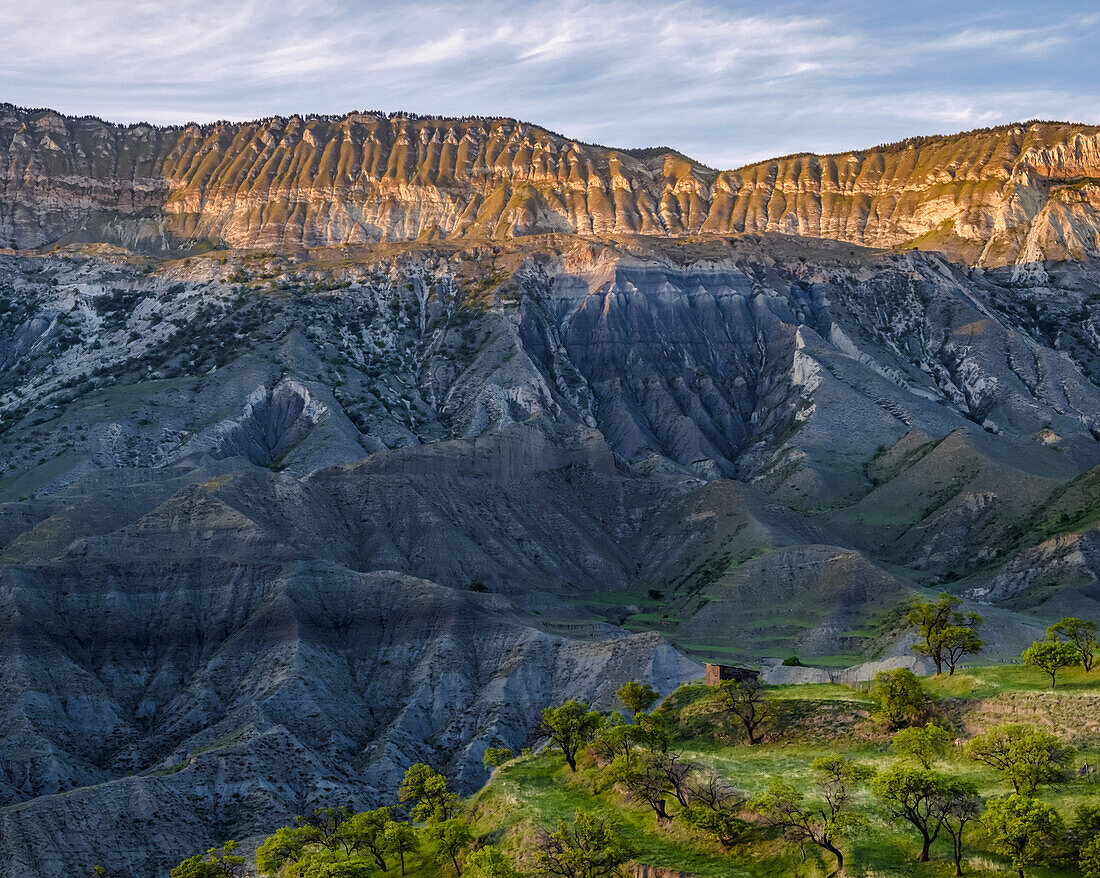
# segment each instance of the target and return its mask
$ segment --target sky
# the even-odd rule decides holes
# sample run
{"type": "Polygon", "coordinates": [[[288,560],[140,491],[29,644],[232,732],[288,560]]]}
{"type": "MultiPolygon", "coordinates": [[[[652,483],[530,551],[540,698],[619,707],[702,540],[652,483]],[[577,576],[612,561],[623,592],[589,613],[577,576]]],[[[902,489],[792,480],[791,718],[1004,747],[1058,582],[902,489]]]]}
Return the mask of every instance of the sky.
{"type": "Polygon", "coordinates": [[[1088,2],[928,0],[725,2],[717,0],[486,0],[482,2],[349,2],[345,0],[171,0],[53,0],[38,4],[8,0],[0,4],[0,101],[123,122],[175,123],[359,110],[410,111],[425,115],[509,116],[533,122],[575,139],[617,147],[670,146],[719,169],[801,151],[836,152],[926,134],[945,133],[1034,118],[1100,123],[1100,3],[1088,2]]]}

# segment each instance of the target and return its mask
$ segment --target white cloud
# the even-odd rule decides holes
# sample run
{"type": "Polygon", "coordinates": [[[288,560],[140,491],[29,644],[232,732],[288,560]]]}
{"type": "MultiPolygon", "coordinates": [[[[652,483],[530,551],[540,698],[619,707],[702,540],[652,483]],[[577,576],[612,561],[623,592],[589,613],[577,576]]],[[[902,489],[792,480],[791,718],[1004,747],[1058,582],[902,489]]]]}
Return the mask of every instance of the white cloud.
{"type": "Polygon", "coordinates": [[[676,146],[710,163],[727,165],[799,149],[852,146],[948,126],[978,126],[1021,108],[1041,117],[1095,111],[1099,87],[1093,47],[1100,20],[1035,15],[1042,25],[1020,26],[1002,4],[991,3],[980,20],[970,3],[951,20],[913,18],[897,28],[801,1],[781,6],[717,0],[589,0],[483,0],[465,3],[250,0],[212,4],[206,0],[133,0],[127,3],[52,0],[48,16],[34,15],[11,4],[0,6],[0,99],[129,121],[173,122],[357,109],[407,109],[422,113],[514,115],[586,140],[631,146],[658,143],[676,146]]]}

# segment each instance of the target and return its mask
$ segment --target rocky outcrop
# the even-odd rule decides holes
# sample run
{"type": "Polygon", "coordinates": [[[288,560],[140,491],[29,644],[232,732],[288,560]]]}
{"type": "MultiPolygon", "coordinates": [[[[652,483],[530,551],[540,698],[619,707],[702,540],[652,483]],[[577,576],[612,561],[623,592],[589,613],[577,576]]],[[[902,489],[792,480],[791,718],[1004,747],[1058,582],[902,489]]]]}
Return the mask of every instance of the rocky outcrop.
{"type": "Polygon", "coordinates": [[[0,110],[0,240],[12,247],[37,247],[60,239],[109,242],[164,250],[206,240],[234,247],[308,247],[438,238],[514,238],[550,232],[667,236],[772,232],[833,239],[875,247],[915,246],[949,251],[966,263],[985,266],[1018,265],[1022,277],[1042,276],[1042,261],[1100,255],[1100,128],[1056,123],[1018,124],[953,136],[925,138],[837,155],[797,155],[727,171],[714,171],[670,150],[616,150],[572,141],[544,129],[509,119],[447,119],[359,113],[161,128],[144,125],[125,126],[4,105],[0,110]]]}

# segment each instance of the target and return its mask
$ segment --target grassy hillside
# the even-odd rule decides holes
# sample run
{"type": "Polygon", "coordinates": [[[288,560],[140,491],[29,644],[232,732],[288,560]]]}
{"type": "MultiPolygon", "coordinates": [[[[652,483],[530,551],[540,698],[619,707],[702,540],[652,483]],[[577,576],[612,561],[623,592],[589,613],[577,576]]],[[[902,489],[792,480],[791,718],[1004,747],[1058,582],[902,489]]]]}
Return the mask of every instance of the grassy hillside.
{"type": "MultiPolygon", "coordinates": [[[[821,878],[833,872],[833,861],[812,844],[794,844],[746,807],[738,813],[749,825],[742,839],[727,847],[687,825],[673,795],[668,796],[669,821],[658,821],[651,807],[630,799],[623,786],[610,780],[607,766],[591,746],[579,754],[577,771],[571,771],[558,748],[527,752],[502,764],[482,790],[455,808],[472,833],[459,864],[475,849],[492,844],[523,875],[543,874],[536,855],[543,835],[580,809],[611,820],[636,854],[622,870],[648,878],[794,876],[821,878]]],[[[866,683],[852,687],[836,684],[765,687],[776,714],[761,744],[747,745],[740,724],[719,706],[715,689],[694,683],[679,688],[655,710],[671,734],[671,752],[702,770],[714,770],[750,799],[764,793],[775,778],[783,780],[811,800],[819,798],[812,764],[816,758],[839,754],[876,772],[884,772],[899,761],[890,730],[875,712],[876,702],[866,683]]],[[[931,718],[950,732],[945,754],[933,766],[938,772],[974,782],[986,804],[1013,792],[997,771],[968,757],[965,744],[971,737],[1008,722],[1023,723],[1053,734],[1074,748],[1068,780],[1038,789],[1037,798],[1055,808],[1071,828],[1079,805],[1100,806],[1100,779],[1079,776],[1080,767],[1100,762],[1100,669],[1067,671],[1054,691],[1040,671],[1023,666],[971,667],[953,674],[921,681],[931,701],[931,718]]],[[[846,859],[844,875],[871,878],[955,875],[950,842],[945,833],[932,845],[930,862],[919,864],[920,838],[908,823],[889,823],[869,784],[859,785],[850,806],[866,823],[841,843],[846,859]]],[[[962,863],[964,874],[993,876],[1014,872],[1007,857],[996,851],[986,828],[978,822],[968,830],[962,863]]],[[[421,828],[421,849],[407,858],[408,875],[448,878],[456,871],[428,830],[421,828]]],[[[1027,866],[1027,876],[1079,876],[1072,832],[1046,865],[1027,866]]],[[[362,872],[314,871],[291,862],[279,871],[285,876],[401,874],[394,859],[385,872],[361,860],[362,872]]],[[[498,873],[466,863],[462,874],[515,878],[514,873],[498,873]]],[[[321,858],[344,862],[345,855],[339,852],[321,858]]]]}

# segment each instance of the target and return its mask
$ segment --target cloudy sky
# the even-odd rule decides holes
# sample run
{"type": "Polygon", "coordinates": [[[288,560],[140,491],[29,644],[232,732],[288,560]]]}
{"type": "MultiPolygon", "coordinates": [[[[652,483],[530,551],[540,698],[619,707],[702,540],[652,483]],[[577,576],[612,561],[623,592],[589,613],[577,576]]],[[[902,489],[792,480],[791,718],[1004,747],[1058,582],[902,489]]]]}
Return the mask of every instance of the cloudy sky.
{"type": "Polygon", "coordinates": [[[819,0],[815,2],[721,2],[717,0],[486,0],[482,2],[340,2],[336,0],[222,0],[52,0],[0,3],[0,100],[123,121],[177,122],[251,118],[297,112],[340,113],[355,109],[408,110],[423,114],[512,116],[535,122],[574,138],[616,146],[671,145],[715,167],[731,167],[766,157],[805,150],[825,152],[1030,118],[1100,122],[1100,9],[1095,2],[947,0],[819,0]]]}

